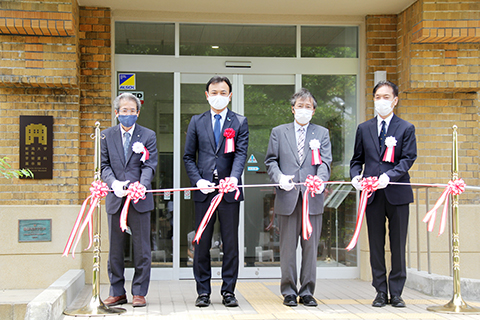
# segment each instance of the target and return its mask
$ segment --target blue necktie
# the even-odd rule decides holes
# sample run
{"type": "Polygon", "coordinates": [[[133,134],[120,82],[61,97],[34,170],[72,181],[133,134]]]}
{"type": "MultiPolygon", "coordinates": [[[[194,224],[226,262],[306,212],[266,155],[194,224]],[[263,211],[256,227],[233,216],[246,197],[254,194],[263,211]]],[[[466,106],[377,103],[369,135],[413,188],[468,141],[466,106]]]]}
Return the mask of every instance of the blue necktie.
{"type": "Polygon", "coordinates": [[[129,150],[130,138],[130,133],[126,132],[124,133],[125,141],[123,146],[124,148],[124,152],[125,160],[127,160],[128,150],[129,150]]]}
{"type": "Polygon", "coordinates": [[[215,145],[217,148],[219,140],[220,136],[220,123],[221,115],[217,114],[213,116],[216,119],[214,125],[214,129],[215,145]]]}
{"type": "Polygon", "coordinates": [[[379,137],[380,149],[382,149],[385,143],[386,135],[386,130],[385,125],[386,127],[386,123],[384,120],[381,122],[382,126],[379,137]]]}

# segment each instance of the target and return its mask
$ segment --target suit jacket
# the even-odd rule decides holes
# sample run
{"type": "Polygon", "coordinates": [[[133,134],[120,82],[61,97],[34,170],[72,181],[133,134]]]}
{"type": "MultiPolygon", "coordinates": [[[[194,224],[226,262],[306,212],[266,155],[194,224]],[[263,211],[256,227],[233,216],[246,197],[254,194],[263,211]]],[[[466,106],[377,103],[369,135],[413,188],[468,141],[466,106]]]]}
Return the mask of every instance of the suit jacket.
{"type": "MultiPolygon", "coordinates": [[[[127,157],[127,162],[125,160],[122,135],[120,125],[115,126],[107,129],[102,132],[101,147],[101,176],[103,181],[107,183],[110,188],[115,180],[123,181],[128,180],[132,183],[138,181],[148,189],[151,189],[151,183],[153,179],[157,165],[157,161],[158,155],[156,145],[156,135],[154,131],[136,124],[133,132],[127,157]],[[142,154],[133,153],[132,146],[135,142],[140,142],[146,147],[149,152],[149,159],[144,163],[140,160],[142,154]]],[[[115,214],[120,208],[125,198],[119,198],[111,191],[106,198],[106,211],[110,214],[115,214]]],[[[138,212],[145,212],[152,211],[154,207],[153,195],[147,192],[145,200],[141,200],[136,203],[130,202],[138,212]]]]}
{"type": "MultiPolygon", "coordinates": [[[[297,183],[305,181],[308,175],[316,175],[324,181],[328,181],[330,176],[332,159],[330,139],[328,130],[321,126],[310,123],[308,126],[305,138],[304,159],[300,162],[297,149],[297,145],[294,122],[272,128],[265,163],[270,178],[273,183],[278,183],[282,173],[285,175],[295,175],[293,182],[297,183]],[[312,139],[317,139],[320,143],[320,153],[322,161],[322,165],[312,165],[312,154],[309,144],[312,139]]],[[[277,187],[275,201],[274,210],[276,214],[284,215],[288,215],[292,214],[298,199],[300,190],[304,193],[307,187],[303,186],[298,186],[290,191],[286,191],[277,187]]],[[[309,211],[311,215],[315,215],[323,213],[323,208],[324,196],[323,193],[309,199],[309,211]]]]}
{"type": "MultiPolygon", "coordinates": [[[[183,158],[187,174],[191,182],[192,186],[196,186],[197,181],[201,179],[205,179],[209,181],[213,181],[214,170],[217,169],[219,179],[232,176],[238,178],[238,184],[241,185],[241,177],[245,164],[247,156],[249,135],[247,118],[228,110],[227,115],[222,128],[218,145],[215,149],[215,144],[212,124],[211,111],[206,112],[192,117],[188,127],[185,145],[185,150],[183,158]],[[235,132],[234,142],[235,144],[235,152],[225,153],[225,144],[226,138],[222,135],[226,128],[232,128],[235,132]]],[[[193,201],[204,202],[208,196],[199,191],[193,191],[193,201]]],[[[223,199],[228,202],[234,202],[235,192],[230,192],[225,194],[223,199]]],[[[241,193],[238,201],[243,200],[243,190],[240,189],[241,193]]]]}
{"type": "MultiPolygon", "coordinates": [[[[386,149],[385,145],[380,151],[377,123],[377,117],[373,118],[359,125],[357,129],[353,156],[350,163],[350,174],[351,178],[362,174],[363,168],[363,177],[378,176],[384,173],[388,175],[391,182],[399,182],[410,183],[410,177],[408,171],[411,167],[416,159],[417,155],[415,128],[412,124],[394,115],[387,129],[387,137],[394,136],[397,142],[395,148],[394,159],[394,163],[382,161],[386,149]]],[[[393,205],[401,205],[413,202],[413,192],[411,186],[395,185],[388,185],[385,189],[385,195],[388,201],[393,205]]],[[[369,198],[368,203],[373,201],[375,193],[369,198]]]]}

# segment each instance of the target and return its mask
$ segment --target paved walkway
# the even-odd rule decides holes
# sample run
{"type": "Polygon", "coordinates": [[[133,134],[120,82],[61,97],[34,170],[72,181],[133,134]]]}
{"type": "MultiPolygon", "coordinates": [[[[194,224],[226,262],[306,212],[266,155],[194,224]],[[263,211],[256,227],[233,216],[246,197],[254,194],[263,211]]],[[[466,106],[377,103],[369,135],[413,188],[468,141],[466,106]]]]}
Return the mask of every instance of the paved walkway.
{"type": "MultiPolygon", "coordinates": [[[[316,308],[300,306],[292,308],[283,306],[283,299],[280,293],[278,280],[240,280],[237,285],[236,295],[241,305],[237,308],[227,308],[222,305],[220,293],[220,281],[212,281],[212,305],[206,308],[198,308],[193,305],[196,298],[195,283],[192,279],[180,281],[152,281],[147,299],[148,306],[144,308],[133,308],[131,304],[131,295],[128,294],[129,303],[121,306],[127,310],[123,315],[105,316],[110,319],[186,319],[238,320],[301,319],[480,319],[480,315],[470,315],[435,313],[426,310],[427,306],[442,305],[448,302],[449,298],[442,299],[434,298],[407,288],[404,291],[403,297],[407,305],[407,308],[394,308],[388,305],[382,308],[374,308],[370,306],[375,294],[374,290],[369,282],[358,280],[318,280],[315,296],[320,304],[316,308]]],[[[79,308],[87,304],[91,297],[91,286],[86,286],[70,308],[79,308]]],[[[103,285],[100,293],[103,300],[108,296],[108,285],[103,285]]],[[[77,320],[81,318],[70,316],[62,316],[63,320],[77,320]]],[[[480,307],[480,302],[467,301],[470,306],[480,307]]],[[[99,317],[81,317],[85,319],[99,317]]],[[[127,282],[127,289],[132,283],[127,282]]]]}

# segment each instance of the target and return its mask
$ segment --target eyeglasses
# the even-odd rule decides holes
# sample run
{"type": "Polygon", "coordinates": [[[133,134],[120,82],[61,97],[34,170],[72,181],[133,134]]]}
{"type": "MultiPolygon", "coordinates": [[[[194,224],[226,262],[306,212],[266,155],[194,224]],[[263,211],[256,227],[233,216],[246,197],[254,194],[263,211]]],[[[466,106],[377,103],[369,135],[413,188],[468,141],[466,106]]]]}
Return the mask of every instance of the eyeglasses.
{"type": "Polygon", "coordinates": [[[295,109],[304,109],[302,108],[309,110],[313,110],[314,108],[314,106],[310,104],[303,104],[299,103],[294,106],[295,109]]]}
{"type": "Polygon", "coordinates": [[[119,114],[126,115],[132,115],[137,114],[137,111],[135,107],[135,109],[121,108],[119,110],[119,114]]]}

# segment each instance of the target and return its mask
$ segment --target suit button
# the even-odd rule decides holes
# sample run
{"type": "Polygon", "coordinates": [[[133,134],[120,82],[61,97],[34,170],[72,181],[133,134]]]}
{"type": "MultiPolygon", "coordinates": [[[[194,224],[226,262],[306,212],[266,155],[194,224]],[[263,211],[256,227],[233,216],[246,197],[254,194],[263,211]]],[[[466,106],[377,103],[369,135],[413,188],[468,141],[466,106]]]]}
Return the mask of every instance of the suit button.
{"type": "Polygon", "coordinates": [[[216,159],[218,159],[218,156],[215,156],[216,159]]]}

